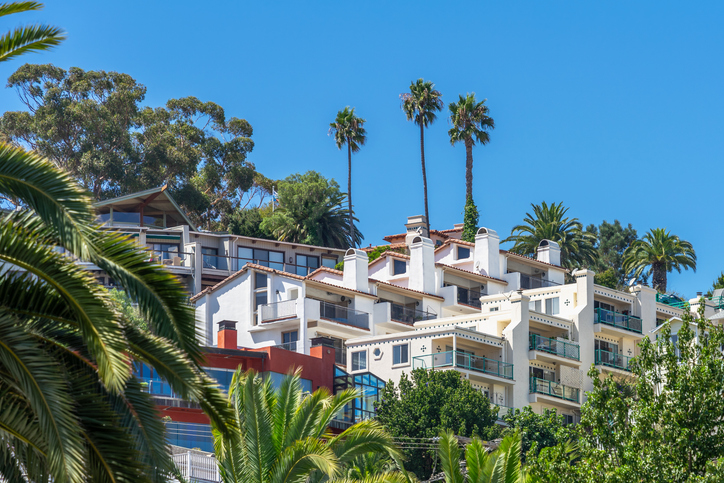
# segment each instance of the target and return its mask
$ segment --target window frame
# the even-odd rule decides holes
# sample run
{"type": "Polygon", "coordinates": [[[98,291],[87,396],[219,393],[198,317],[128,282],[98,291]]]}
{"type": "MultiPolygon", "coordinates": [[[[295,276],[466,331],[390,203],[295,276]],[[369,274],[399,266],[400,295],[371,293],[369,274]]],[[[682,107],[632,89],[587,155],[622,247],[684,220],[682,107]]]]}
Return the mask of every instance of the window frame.
{"type": "Polygon", "coordinates": [[[350,357],[351,372],[366,371],[367,369],[367,351],[365,350],[359,351],[351,352],[350,357]],[[360,368],[360,356],[362,356],[364,366],[360,368]],[[355,363],[359,366],[355,369],[355,363]],[[356,357],[357,361],[354,361],[356,357]]]}
{"type": "Polygon", "coordinates": [[[405,260],[399,260],[395,258],[393,258],[392,269],[392,275],[394,276],[406,274],[407,264],[405,260]],[[398,264],[402,264],[401,265],[404,269],[400,272],[398,274],[397,270],[398,264]]]}
{"type": "Polygon", "coordinates": [[[472,254],[472,252],[471,248],[466,246],[456,245],[456,259],[459,260],[465,260],[470,258],[472,254]],[[463,251],[467,251],[467,256],[462,257],[460,254],[461,250],[463,251]]]}
{"type": "Polygon", "coordinates": [[[410,343],[404,343],[400,344],[393,345],[392,355],[393,357],[392,366],[410,365],[410,343]],[[406,350],[405,352],[406,360],[402,361],[402,350],[403,346],[406,350]],[[396,359],[398,355],[399,355],[399,359],[396,363],[396,359]],[[399,354],[398,353],[399,349],[399,354]]]}

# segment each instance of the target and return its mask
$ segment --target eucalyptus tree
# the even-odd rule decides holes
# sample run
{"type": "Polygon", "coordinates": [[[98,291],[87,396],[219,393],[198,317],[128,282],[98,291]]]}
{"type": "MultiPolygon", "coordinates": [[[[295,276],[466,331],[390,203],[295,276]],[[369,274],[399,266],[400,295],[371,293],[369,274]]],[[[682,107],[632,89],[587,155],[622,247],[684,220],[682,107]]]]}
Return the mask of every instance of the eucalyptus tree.
{"type": "MultiPolygon", "coordinates": [[[[26,53],[46,51],[60,44],[65,38],[64,32],[56,27],[40,24],[18,27],[0,37],[0,63],[26,53]]],[[[26,1],[0,4],[0,17],[26,12],[40,10],[44,7],[40,2],[26,1]]]]}
{"type": "Polygon", "coordinates": [[[680,274],[682,269],[692,268],[696,272],[697,257],[691,243],[682,239],[663,228],[655,228],[646,233],[643,238],[633,242],[624,254],[623,267],[625,272],[632,272],[633,276],[637,278],[644,274],[651,275],[654,288],[663,293],[667,291],[667,274],[675,269],[680,274]]]}
{"type": "Polygon", "coordinates": [[[319,482],[344,480],[345,467],[358,457],[373,452],[385,453],[398,460],[400,454],[388,432],[375,420],[361,421],[335,436],[328,429],[332,419],[359,395],[353,390],[342,391],[332,396],[324,387],[309,395],[303,395],[299,371],[284,378],[278,390],[273,389],[271,379],[259,377],[254,371],[243,372],[240,368],[233,376],[229,392],[228,404],[235,417],[228,423],[239,430],[223,433],[214,425],[214,446],[223,483],[319,482]]]}
{"type": "Polygon", "coordinates": [[[428,234],[430,230],[430,222],[428,206],[428,193],[426,171],[424,143],[424,130],[436,120],[436,113],[442,110],[444,106],[442,99],[442,95],[431,81],[425,81],[421,78],[416,81],[412,82],[410,86],[410,92],[401,94],[402,104],[402,108],[406,115],[408,121],[412,121],[420,127],[420,134],[421,162],[423,180],[424,196],[424,207],[428,234]]]}
{"type": "Polygon", "coordinates": [[[527,213],[523,224],[513,227],[510,237],[506,238],[503,242],[514,242],[511,252],[529,256],[535,256],[539,245],[542,240],[550,240],[559,244],[561,252],[561,266],[568,268],[576,268],[590,266],[596,261],[597,253],[595,247],[596,238],[594,234],[583,230],[582,223],[576,218],[568,218],[566,214],[569,208],[563,206],[562,202],[548,205],[544,200],[540,205],[532,204],[533,213],[527,213]]]}
{"type": "Polygon", "coordinates": [[[364,128],[365,120],[356,116],[354,108],[346,107],[338,112],[334,122],[330,123],[329,134],[334,135],[336,146],[341,150],[343,146],[347,145],[348,157],[348,190],[347,194],[349,229],[349,240],[355,241],[354,220],[352,206],[352,185],[351,180],[352,176],[352,153],[358,152],[361,146],[365,144],[366,140],[366,131],[364,128]]]}

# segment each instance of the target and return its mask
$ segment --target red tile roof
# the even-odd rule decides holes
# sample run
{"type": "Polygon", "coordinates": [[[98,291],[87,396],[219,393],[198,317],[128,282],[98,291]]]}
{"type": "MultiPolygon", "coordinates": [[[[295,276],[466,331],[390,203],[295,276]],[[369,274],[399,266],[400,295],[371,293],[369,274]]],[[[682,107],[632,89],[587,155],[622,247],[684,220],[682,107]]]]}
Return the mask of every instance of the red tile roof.
{"type": "Polygon", "coordinates": [[[487,276],[479,273],[464,269],[445,264],[440,263],[436,263],[435,265],[444,269],[450,269],[468,274],[470,274],[486,279],[501,283],[507,284],[508,282],[504,280],[492,277],[487,276]]]}
{"type": "Polygon", "coordinates": [[[369,278],[369,282],[376,284],[381,285],[392,287],[403,290],[412,292],[426,296],[436,298],[444,301],[444,297],[416,290],[401,286],[375,279],[369,278]]]}
{"type": "Polygon", "coordinates": [[[460,232],[464,229],[461,227],[459,228],[455,228],[451,229],[441,230],[438,232],[443,233],[449,233],[461,231],[460,232]]]}
{"type": "Polygon", "coordinates": [[[538,260],[534,258],[528,256],[515,253],[505,250],[500,249],[500,253],[501,253],[507,256],[512,256],[522,258],[526,260],[533,261],[537,263],[547,265],[567,272],[568,270],[560,266],[538,260]]]}
{"type": "MultiPolygon", "coordinates": [[[[384,237],[382,239],[391,243],[401,238],[405,239],[408,233],[404,233],[400,234],[388,235],[384,237]]],[[[446,239],[450,237],[444,232],[456,231],[454,229],[452,230],[438,231],[440,230],[430,229],[430,235],[436,235],[440,237],[446,239]]]]}
{"type": "Polygon", "coordinates": [[[227,283],[233,280],[250,268],[282,275],[301,280],[305,279],[305,277],[259,265],[248,262],[246,265],[236,272],[227,277],[216,284],[203,290],[190,298],[190,302],[194,302],[206,294],[216,290],[227,283]]]}
{"type": "Polygon", "coordinates": [[[451,238],[435,248],[435,252],[437,252],[448,246],[453,243],[470,247],[474,247],[475,243],[465,241],[457,239],[451,238]]]}
{"type": "Polygon", "coordinates": [[[343,275],[343,271],[322,266],[316,269],[306,277],[310,278],[319,272],[326,272],[339,275],[343,275]]]}

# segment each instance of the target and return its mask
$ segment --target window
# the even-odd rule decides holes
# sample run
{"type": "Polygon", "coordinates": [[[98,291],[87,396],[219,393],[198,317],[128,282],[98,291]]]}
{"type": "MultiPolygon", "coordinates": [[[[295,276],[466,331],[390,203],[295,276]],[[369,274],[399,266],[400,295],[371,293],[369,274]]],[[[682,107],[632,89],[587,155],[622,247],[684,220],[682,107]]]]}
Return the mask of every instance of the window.
{"type": "Polygon", "coordinates": [[[218,257],[218,249],[214,248],[202,248],[202,258],[203,268],[226,270],[228,269],[226,257],[218,257]]]}
{"type": "Polygon", "coordinates": [[[239,257],[237,269],[241,269],[247,263],[252,263],[279,270],[284,270],[284,253],[262,249],[242,247],[238,247],[237,252],[237,256],[239,257]]]}
{"type": "MultiPolygon", "coordinates": [[[[254,311],[256,315],[259,305],[266,305],[268,302],[267,290],[268,280],[267,274],[259,272],[254,272],[254,311]]],[[[254,321],[258,320],[254,316],[254,321]]]]}
{"type": "Polygon", "coordinates": [[[298,331],[296,330],[282,333],[282,343],[285,348],[292,351],[297,351],[298,331]]]}
{"type": "Polygon", "coordinates": [[[402,260],[397,260],[396,258],[393,262],[393,275],[398,275],[406,273],[406,262],[402,260]]]}
{"type": "Polygon", "coordinates": [[[172,260],[176,256],[178,256],[179,248],[179,244],[150,243],[149,242],[148,247],[153,250],[155,257],[159,260],[172,260]]]}
{"type": "Polygon", "coordinates": [[[352,371],[366,370],[367,367],[366,362],[366,351],[356,352],[352,353],[352,371]]]}
{"type": "Polygon", "coordinates": [[[530,367],[530,376],[533,377],[544,380],[549,381],[555,382],[555,372],[550,370],[542,369],[543,368],[530,367]]]}
{"type": "Polygon", "coordinates": [[[545,299],[545,313],[551,315],[555,315],[559,314],[559,297],[545,299]]]}
{"type": "Polygon", "coordinates": [[[305,276],[319,268],[319,257],[315,256],[302,255],[296,254],[296,274],[301,276],[305,276]]]}
{"type": "Polygon", "coordinates": [[[529,303],[529,310],[538,312],[542,312],[542,301],[540,300],[530,300],[529,303]]]}
{"type": "Polygon", "coordinates": [[[409,362],[409,346],[410,345],[406,344],[399,345],[393,346],[393,364],[404,364],[409,362]]]}
{"type": "Polygon", "coordinates": [[[613,354],[617,354],[619,350],[618,344],[613,343],[606,341],[596,339],[594,345],[595,343],[595,349],[613,354]]]}
{"type": "Polygon", "coordinates": [[[470,248],[459,246],[457,248],[457,258],[458,260],[462,259],[466,259],[470,257],[470,248]]]}
{"type": "Polygon", "coordinates": [[[499,307],[495,306],[497,307],[490,307],[489,310],[491,312],[495,312],[499,311],[499,307]]]}
{"type": "Polygon", "coordinates": [[[329,256],[323,256],[322,259],[322,266],[334,269],[336,266],[338,262],[337,261],[337,257],[329,256]]]}
{"type": "Polygon", "coordinates": [[[381,350],[379,348],[375,348],[373,352],[373,354],[377,357],[379,357],[381,353],[381,350]]]}
{"type": "Polygon", "coordinates": [[[575,422],[574,416],[573,415],[565,414],[561,414],[561,415],[563,419],[563,424],[566,425],[573,425],[575,422]]]}
{"type": "Polygon", "coordinates": [[[616,310],[614,306],[603,302],[595,301],[594,302],[594,309],[600,308],[606,310],[616,312],[616,310]]]}

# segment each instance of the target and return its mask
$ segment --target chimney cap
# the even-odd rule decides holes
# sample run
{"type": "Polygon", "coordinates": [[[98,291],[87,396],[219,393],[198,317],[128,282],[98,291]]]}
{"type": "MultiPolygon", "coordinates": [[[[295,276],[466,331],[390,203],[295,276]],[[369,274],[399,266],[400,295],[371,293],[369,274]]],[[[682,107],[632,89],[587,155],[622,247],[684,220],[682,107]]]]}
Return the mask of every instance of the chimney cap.
{"type": "Polygon", "coordinates": [[[236,330],[236,321],[227,320],[223,320],[218,323],[219,327],[219,330],[236,330]]]}

